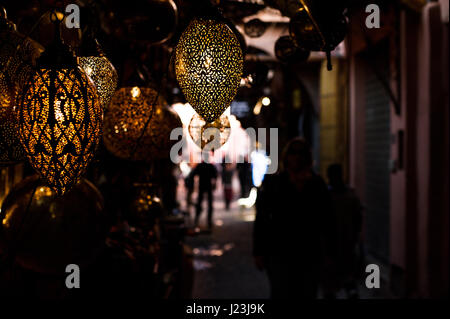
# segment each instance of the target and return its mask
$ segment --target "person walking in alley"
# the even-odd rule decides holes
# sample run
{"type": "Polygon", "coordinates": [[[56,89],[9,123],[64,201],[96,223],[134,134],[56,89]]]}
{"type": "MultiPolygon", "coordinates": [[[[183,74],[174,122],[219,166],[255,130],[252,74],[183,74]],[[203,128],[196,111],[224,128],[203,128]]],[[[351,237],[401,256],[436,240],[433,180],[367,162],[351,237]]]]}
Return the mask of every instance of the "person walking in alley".
{"type": "Polygon", "coordinates": [[[355,192],[344,183],[343,179],[342,166],[339,164],[333,164],[328,167],[327,172],[329,187],[336,215],[337,244],[336,265],[336,276],[337,282],[335,288],[344,288],[348,298],[358,298],[357,287],[357,278],[358,274],[357,267],[357,248],[360,243],[362,224],[362,206],[360,201],[355,192]]]}
{"type": "Polygon", "coordinates": [[[210,230],[212,228],[213,206],[213,195],[212,193],[216,186],[217,170],[214,165],[205,161],[203,161],[194,168],[193,176],[199,176],[199,182],[198,195],[196,207],[195,226],[197,227],[199,222],[199,218],[201,214],[202,208],[202,204],[205,193],[207,195],[208,211],[208,226],[210,230]]]}
{"type": "Polygon", "coordinates": [[[250,191],[253,185],[252,184],[252,165],[249,161],[247,154],[243,159],[242,163],[241,161],[236,164],[240,186],[240,196],[241,198],[245,198],[249,196],[250,191]]]}
{"type": "Polygon", "coordinates": [[[296,138],[288,143],[283,153],[281,170],[276,174],[267,176],[260,188],[256,204],[257,213],[254,225],[254,238],[253,253],[256,265],[259,269],[267,271],[271,287],[271,297],[276,299],[283,298],[317,298],[317,292],[319,283],[320,269],[324,261],[331,264],[334,238],[334,223],[333,212],[330,195],[324,180],[312,170],[312,153],[304,139],[296,138]]]}
{"type": "Polygon", "coordinates": [[[233,196],[232,185],[232,181],[234,170],[233,165],[232,163],[228,163],[224,157],[222,164],[222,167],[221,178],[224,191],[225,207],[227,211],[229,210],[231,201],[233,196]]]}

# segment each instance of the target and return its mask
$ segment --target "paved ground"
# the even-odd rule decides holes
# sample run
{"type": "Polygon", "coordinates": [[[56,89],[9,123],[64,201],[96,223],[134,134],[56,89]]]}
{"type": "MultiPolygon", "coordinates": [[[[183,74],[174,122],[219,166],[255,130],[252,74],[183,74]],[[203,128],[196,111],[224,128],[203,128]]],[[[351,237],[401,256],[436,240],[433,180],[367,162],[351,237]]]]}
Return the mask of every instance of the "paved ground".
{"type": "MultiPolygon", "coordinates": [[[[211,234],[201,233],[193,237],[187,237],[187,244],[193,248],[195,273],[193,293],[193,298],[234,298],[238,299],[253,298],[269,298],[269,286],[265,273],[259,271],[255,268],[251,254],[252,236],[254,209],[246,209],[240,210],[235,201],[229,212],[225,211],[222,202],[216,200],[215,204],[214,222],[215,226],[211,234]]],[[[205,223],[205,219],[201,219],[200,224],[205,223]]]]}

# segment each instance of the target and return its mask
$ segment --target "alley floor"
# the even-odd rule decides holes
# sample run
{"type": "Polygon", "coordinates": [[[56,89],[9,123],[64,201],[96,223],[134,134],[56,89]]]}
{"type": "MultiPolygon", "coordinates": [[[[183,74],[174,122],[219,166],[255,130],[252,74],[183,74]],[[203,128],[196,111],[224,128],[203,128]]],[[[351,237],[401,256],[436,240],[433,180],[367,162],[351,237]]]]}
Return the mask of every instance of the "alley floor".
{"type": "MultiPolygon", "coordinates": [[[[214,201],[214,227],[212,233],[201,232],[197,235],[187,238],[186,242],[192,249],[194,256],[194,265],[195,273],[192,297],[197,298],[219,299],[224,298],[230,299],[263,298],[269,298],[269,286],[266,274],[258,270],[254,265],[251,252],[253,223],[255,214],[254,209],[239,208],[236,201],[231,205],[229,212],[225,210],[223,202],[218,199],[214,201]]],[[[200,221],[201,228],[205,223],[206,209],[200,221]]]]}

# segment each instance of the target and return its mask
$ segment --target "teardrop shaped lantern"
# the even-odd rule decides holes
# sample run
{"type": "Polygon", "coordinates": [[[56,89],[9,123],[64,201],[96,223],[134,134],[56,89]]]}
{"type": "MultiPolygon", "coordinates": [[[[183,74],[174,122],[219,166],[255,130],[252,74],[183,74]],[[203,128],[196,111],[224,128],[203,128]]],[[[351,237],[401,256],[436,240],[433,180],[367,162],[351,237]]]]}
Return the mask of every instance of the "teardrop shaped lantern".
{"type": "Polygon", "coordinates": [[[31,164],[45,182],[59,195],[63,194],[82,176],[93,157],[101,135],[102,113],[100,104],[95,87],[83,70],[78,65],[74,56],[67,46],[61,43],[58,26],[56,40],[43,54],[39,59],[36,70],[21,92],[18,97],[18,105],[19,137],[28,159],[31,164]]]}
{"type": "Polygon", "coordinates": [[[96,86],[99,98],[104,110],[106,109],[117,87],[118,81],[118,75],[116,70],[112,64],[102,51],[98,42],[94,39],[88,41],[93,41],[92,48],[87,56],[79,57],[79,64],[96,86]]]}
{"type": "Polygon", "coordinates": [[[178,82],[185,97],[195,110],[199,114],[208,122],[213,122],[229,107],[237,92],[243,71],[243,53],[239,42],[236,36],[226,24],[212,19],[198,19],[193,20],[183,33],[176,48],[175,72],[178,82]]]}

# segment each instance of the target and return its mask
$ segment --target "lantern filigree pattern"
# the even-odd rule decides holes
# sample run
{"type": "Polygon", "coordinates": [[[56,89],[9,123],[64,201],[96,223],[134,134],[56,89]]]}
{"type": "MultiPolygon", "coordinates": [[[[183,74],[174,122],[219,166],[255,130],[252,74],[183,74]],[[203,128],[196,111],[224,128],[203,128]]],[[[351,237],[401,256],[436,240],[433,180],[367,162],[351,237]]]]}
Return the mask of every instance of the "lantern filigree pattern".
{"type": "Polygon", "coordinates": [[[113,97],[105,116],[103,137],[105,146],[111,153],[120,158],[141,161],[146,161],[169,156],[170,146],[175,142],[170,140],[170,133],[172,129],[183,126],[181,121],[176,113],[168,108],[164,99],[154,90],[150,88],[126,87],[117,91],[113,97]],[[150,118],[150,120],[144,132],[145,125],[150,118]]]}
{"type": "Polygon", "coordinates": [[[14,105],[15,89],[4,72],[0,71],[0,164],[5,165],[13,163],[24,159],[24,152],[17,135],[17,120],[13,105],[14,105]]]}
{"type": "Polygon", "coordinates": [[[207,122],[211,122],[218,118],[229,107],[237,92],[242,74],[243,68],[243,54],[237,37],[226,24],[213,20],[194,19],[189,25],[182,35],[176,49],[175,71],[178,82],[186,99],[192,106],[207,122]]]}
{"type": "Polygon", "coordinates": [[[95,152],[101,133],[102,113],[100,104],[94,85],[82,70],[77,67],[68,69],[39,69],[19,97],[19,111],[18,115],[19,123],[19,137],[29,160],[33,167],[56,193],[62,194],[74,184],[85,171],[95,152]]]}
{"type": "Polygon", "coordinates": [[[194,114],[190,122],[188,129],[190,135],[195,144],[203,150],[207,144],[209,150],[217,150],[226,143],[229,137],[231,132],[231,128],[228,116],[224,114],[213,122],[212,123],[208,123],[197,114],[194,114]]]}
{"type": "Polygon", "coordinates": [[[15,98],[18,88],[26,82],[26,79],[30,72],[31,68],[42,49],[37,43],[16,32],[12,26],[11,28],[0,32],[0,165],[7,165],[16,163],[25,159],[25,156],[17,134],[18,130],[17,123],[15,103],[15,98]]]}
{"type": "Polygon", "coordinates": [[[110,101],[117,87],[118,77],[117,73],[114,67],[108,59],[104,56],[90,56],[88,57],[79,57],[79,63],[80,65],[96,86],[99,97],[104,110],[106,108],[110,101]]]}

